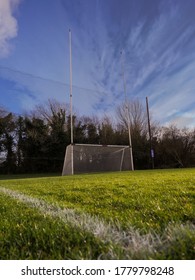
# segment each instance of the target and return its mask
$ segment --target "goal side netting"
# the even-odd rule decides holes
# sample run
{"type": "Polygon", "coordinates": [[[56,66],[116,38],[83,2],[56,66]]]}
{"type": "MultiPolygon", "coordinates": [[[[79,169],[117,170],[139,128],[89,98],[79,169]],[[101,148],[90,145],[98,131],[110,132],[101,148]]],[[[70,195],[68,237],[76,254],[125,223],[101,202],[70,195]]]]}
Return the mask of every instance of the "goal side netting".
{"type": "Polygon", "coordinates": [[[76,144],[72,145],[67,145],[66,150],[62,175],[67,175],[83,173],[89,173],[115,171],[119,171],[132,170],[132,166],[130,154],[130,150],[129,146],[109,145],[106,146],[102,145],[80,144],[76,144]]]}

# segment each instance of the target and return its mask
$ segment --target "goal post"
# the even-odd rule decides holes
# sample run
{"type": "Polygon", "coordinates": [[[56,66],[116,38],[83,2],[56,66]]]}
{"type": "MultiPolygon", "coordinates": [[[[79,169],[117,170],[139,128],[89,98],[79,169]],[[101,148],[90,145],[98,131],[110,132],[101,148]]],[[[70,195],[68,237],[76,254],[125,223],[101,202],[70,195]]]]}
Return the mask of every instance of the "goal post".
{"type": "Polygon", "coordinates": [[[129,146],[113,145],[105,145],[83,144],[71,144],[67,146],[64,160],[64,164],[63,168],[62,175],[67,175],[85,173],[105,172],[114,171],[118,171],[133,170],[131,159],[130,148],[129,146]]]}
{"type": "Polygon", "coordinates": [[[84,144],[74,144],[73,125],[72,102],[72,41],[71,31],[69,28],[69,40],[70,62],[70,115],[71,125],[70,123],[71,134],[70,145],[66,146],[66,151],[62,173],[62,175],[70,175],[82,173],[102,172],[115,171],[132,170],[134,169],[133,164],[132,151],[131,142],[129,142],[129,146],[111,145],[106,145],[84,144]]]}

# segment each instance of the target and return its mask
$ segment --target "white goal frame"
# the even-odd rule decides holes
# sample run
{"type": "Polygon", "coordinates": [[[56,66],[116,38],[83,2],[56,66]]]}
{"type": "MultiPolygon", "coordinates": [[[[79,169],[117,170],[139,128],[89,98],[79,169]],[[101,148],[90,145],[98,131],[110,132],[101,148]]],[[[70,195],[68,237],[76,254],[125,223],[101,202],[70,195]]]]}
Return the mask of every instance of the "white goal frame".
{"type": "MultiPolygon", "coordinates": [[[[72,100],[72,38],[71,31],[69,28],[69,40],[70,62],[70,121],[71,139],[70,145],[66,146],[66,151],[62,173],[62,175],[71,175],[80,173],[103,172],[109,171],[113,171],[134,170],[134,165],[133,160],[131,139],[130,128],[130,120],[128,121],[129,139],[129,146],[113,145],[105,145],[83,144],[74,144],[73,125],[72,100]]],[[[126,92],[125,77],[124,80],[125,102],[126,100],[126,92]]]]}
{"type": "Polygon", "coordinates": [[[86,173],[107,172],[118,171],[133,170],[131,159],[131,152],[129,146],[115,145],[107,145],[85,144],[71,144],[66,147],[66,151],[62,173],[62,176],[67,175],[79,174],[86,173]]]}

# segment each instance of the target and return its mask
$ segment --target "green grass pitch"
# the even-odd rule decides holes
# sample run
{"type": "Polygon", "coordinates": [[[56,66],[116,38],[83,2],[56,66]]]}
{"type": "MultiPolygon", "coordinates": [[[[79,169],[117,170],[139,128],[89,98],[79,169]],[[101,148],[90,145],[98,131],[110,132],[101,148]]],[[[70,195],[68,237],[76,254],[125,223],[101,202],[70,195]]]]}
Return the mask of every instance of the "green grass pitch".
{"type": "Polygon", "coordinates": [[[161,170],[89,174],[59,177],[59,176],[26,178],[19,178],[0,176],[0,259],[7,259],[195,259],[195,169],[178,169],[176,170],[161,170]]]}

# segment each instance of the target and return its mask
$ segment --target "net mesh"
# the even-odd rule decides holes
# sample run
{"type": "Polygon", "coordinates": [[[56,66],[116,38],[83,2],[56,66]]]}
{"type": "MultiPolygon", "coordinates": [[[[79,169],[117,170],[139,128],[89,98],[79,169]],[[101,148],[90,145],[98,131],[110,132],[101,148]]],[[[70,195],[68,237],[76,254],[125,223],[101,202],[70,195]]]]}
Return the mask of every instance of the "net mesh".
{"type": "Polygon", "coordinates": [[[72,146],[71,145],[67,146],[62,175],[77,174],[82,173],[101,172],[114,171],[118,171],[131,170],[132,168],[130,156],[130,150],[128,146],[108,146],[84,144],[76,144],[72,146]],[[73,158],[71,155],[71,148],[73,153],[73,158]],[[73,159],[73,165],[72,162],[72,157],[73,159]],[[71,171],[73,167],[73,172],[71,171]]]}

